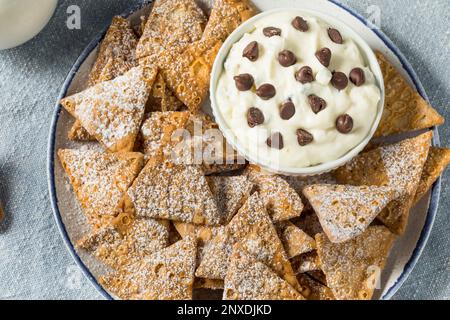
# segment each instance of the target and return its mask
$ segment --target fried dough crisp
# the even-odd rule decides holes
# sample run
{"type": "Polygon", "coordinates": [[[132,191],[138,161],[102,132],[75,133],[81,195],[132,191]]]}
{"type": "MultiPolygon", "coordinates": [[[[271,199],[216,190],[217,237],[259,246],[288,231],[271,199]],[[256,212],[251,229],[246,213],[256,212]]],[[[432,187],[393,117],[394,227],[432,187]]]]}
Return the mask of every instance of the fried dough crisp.
{"type": "MultiPolygon", "coordinates": [[[[128,20],[119,16],[112,18],[112,22],[99,48],[96,60],[89,76],[88,85],[90,87],[105,81],[109,81],[124,74],[132,68],[138,65],[135,55],[135,51],[138,40],[128,20]]],[[[70,140],[83,141],[89,141],[96,140],[82,126],[80,122],[76,121],[70,130],[68,137],[70,140]]]]}
{"type": "Polygon", "coordinates": [[[149,69],[138,67],[132,69],[125,74],[111,81],[103,82],[82,92],[63,99],[61,103],[67,111],[79,121],[89,134],[93,136],[108,150],[112,152],[127,151],[132,151],[138,133],[144,116],[145,106],[152,86],[156,76],[156,69],[149,69]]]}
{"type": "Polygon", "coordinates": [[[316,250],[299,255],[291,259],[293,269],[296,274],[304,273],[321,270],[320,262],[316,250]]]}
{"type": "Polygon", "coordinates": [[[391,187],[398,191],[400,195],[396,200],[390,202],[385,209],[384,208],[378,217],[378,219],[396,234],[403,234],[407,225],[410,210],[412,207],[424,165],[427,158],[431,143],[432,136],[432,132],[430,131],[414,138],[408,139],[395,144],[383,146],[359,156],[335,172],[337,179],[341,184],[360,185],[383,185],[391,187]]]}
{"type": "Polygon", "coordinates": [[[210,17],[205,29],[203,36],[204,39],[213,39],[224,42],[231,33],[244,22],[256,14],[256,10],[248,0],[215,0],[212,9],[210,17]]]}
{"type": "Polygon", "coordinates": [[[258,166],[251,165],[246,168],[245,173],[249,179],[254,184],[260,195],[273,221],[283,221],[300,216],[304,208],[300,197],[296,191],[292,189],[289,185],[281,176],[269,174],[262,171],[258,166]]]}
{"type": "MultiPolygon", "coordinates": [[[[158,0],[154,3],[152,11],[148,19],[142,36],[139,41],[136,51],[137,58],[140,59],[148,57],[151,64],[156,64],[166,50],[170,51],[170,53],[176,56],[184,52],[188,45],[201,39],[206,23],[206,17],[202,11],[197,5],[194,0],[158,0]]],[[[163,67],[165,64],[159,66],[163,67]]]]}
{"type": "Polygon", "coordinates": [[[212,279],[196,278],[194,282],[194,288],[197,289],[221,290],[224,289],[224,281],[222,280],[212,279]]]}
{"type": "Polygon", "coordinates": [[[146,217],[171,220],[197,224],[215,225],[219,225],[221,221],[221,214],[218,209],[213,195],[210,189],[201,167],[193,165],[180,165],[165,161],[161,163],[157,161],[150,160],[128,190],[128,195],[135,208],[137,217],[146,217]]]}
{"type": "Polygon", "coordinates": [[[303,193],[308,199],[317,215],[324,231],[332,243],[339,243],[344,242],[353,238],[364,232],[370,224],[378,215],[390,202],[398,197],[398,193],[395,189],[388,187],[366,186],[332,185],[314,185],[304,188],[303,193]]]}
{"type": "Polygon", "coordinates": [[[431,147],[428,157],[425,163],[421,178],[414,198],[414,204],[416,204],[430,189],[434,183],[443,172],[450,163],[450,149],[445,148],[431,147]]]}
{"type": "Polygon", "coordinates": [[[305,300],[304,297],[287,282],[281,278],[270,268],[246,251],[241,246],[237,245],[234,249],[230,260],[230,264],[225,278],[223,300],[305,300]]]}
{"type": "Polygon", "coordinates": [[[384,77],[386,95],[385,98],[385,106],[381,122],[374,137],[386,136],[399,133],[424,129],[443,124],[445,120],[438,112],[423,99],[417,91],[412,88],[398,71],[386,58],[381,52],[375,52],[384,77]]]}
{"type": "Polygon", "coordinates": [[[395,236],[388,229],[383,226],[371,226],[362,234],[351,240],[344,243],[336,244],[330,242],[324,234],[317,234],[316,240],[321,267],[326,276],[328,287],[332,290],[335,297],[339,300],[370,300],[373,294],[375,286],[381,271],[384,267],[388,254],[392,246],[395,236]]]}
{"type": "Polygon", "coordinates": [[[276,223],[276,227],[280,238],[285,248],[289,258],[292,258],[315,249],[315,240],[307,234],[302,230],[289,221],[284,221],[276,223]]]}
{"type": "Polygon", "coordinates": [[[201,278],[216,279],[224,279],[226,275],[231,256],[233,246],[240,241],[243,248],[257,257],[257,259],[265,263],[274,270],[277,274],[295,287],[299,287],[283,246],[258,194],[254,193],[226,227],[210,241],[206,245],[204,249],[203,256],[196,271],[196,276],[201,278]]]}
{"type": "Polygon", "coordinates": [[[146,112],[156,112],[179,111],[183,107],[183,103],[177,99],[175,95],[172,91],[166,84],[160,71],[157,76],[148,101],[146,107],[146,112]]]}
{"type": "Polygon", "coordinates": [[[108,289],[108,290],[122,299],[143,300],[191,300],[193,295],[194,275],[196,260],[196,240],[190,236],[166,248],[156,252],[137,263],[124,267],[113,273],[100,277],[100,283],[108,289]]]}
{"type": "Polygon", "coordinates": [[[318,282],[308,275],[303,273],[297,275],[297,279],[302,288],[301,294],[308,300],[335,300],[334,296],[331,289],[318,282]]]}
{"type": "Polygon", "coordinates": [[[122,213],[113,219],[111,224],[93,231],[77,242],[77,247],[92,252],[94,256],[107,265],[116,269],[133,264],[137,263],[149,255],[166,247],[169,245],[169,225],[168,221],[156,220],[148,218],[137,218],[126,213],[122,213]]]}
{"type": "Polygon", "coordinates": [[[58,155],[62,165],[69,179],[78,200],[84,212],[89,223],[95,228],[103,224],[105,216],[111,219],[119,213],[123,197],[131,184],[142,168],[144,163],[143,155],[139,153],[132,153],[128,152],[111,154],[88,150],[81,150],[59,149],[58,155]]]}

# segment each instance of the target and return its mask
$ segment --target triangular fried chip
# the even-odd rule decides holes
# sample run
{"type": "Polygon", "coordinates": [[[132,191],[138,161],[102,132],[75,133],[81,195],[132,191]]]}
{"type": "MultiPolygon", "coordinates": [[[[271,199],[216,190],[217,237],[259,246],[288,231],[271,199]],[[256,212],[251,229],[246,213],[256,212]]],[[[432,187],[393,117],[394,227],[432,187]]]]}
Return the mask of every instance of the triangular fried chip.
{"type": "Polygon", "coordinates": [[[289,258],[292,258],[315,249],[315,240],[291,222],[289,221],[285,221],[275,224],[280,238],[284,245],[289,258]]]}
{"type": "Polygon", "coordinates": [[[241,176],[211,176],[207,177],[207,180],[216,200],[219,210],[223,217],[222,223],[227,224],[244,204],[250,195],[253,185],[247,178],[247,177],[243,175],[241,176]]]}
{"type": "Polygon", "coordinates": [[[330,242],[324,234],[317,234],[316,240],[321,267],[326,276],[328,285],[331,289],[338,300],[349,300],[356,299],[367,300],[371,299],[379,277],[387,259],[388,254],[392,246],[395,236],[388,229],[383,226],[371,226],[364,233],[353,239],[344,243],[336,244],[330,242]]]}
{"type": "Polygon", "coordinates": [[[191,165],[180,165],[165,161],[161,163],[150,160],[129,189],[128,194],[135,208],[137,217],[148,217],[160,219],[165,219],[190,223],[212,225],[219,225],[221,221],[221,215],[216,205],[215,200],[202,170],[199,166],[191,165]]]}
{"type": "Polygon", "coordinates": [[[196,239],[188,237],[169,247],[156,252],[137,263],[130,266],[125,267],[114,273],[101,277],[100,282],[107,289],[122,299],[166,300],[187,300],[192,299],[194,280],[194,274],[196,262],[196,239]]]}
{"type": "Polygon", "coordinates": [[[293,269],[296,274],[305,273],[313,271],[317,271],[320,270],[320,262],[316,250],[299,255],[291,259],[293,269]]]}
{"type": "Polygon", "coordinates": [[[201,289],[218,290],[222,290],[224,287],[224,282],[223,280],[211,279],[200,278],[196,278],[194,282],[194,288],[197,289],[201,289]]]}
{"type": "Polygon", "coordinates": [[[355,185],[386,185],[395,189],[401,195],[395,200],[390,202],[386,208],[382,211],[378,217],[391,231],[397,234],[403,234],[407,225],[409,214],[420,179],[423,168],[428,155],[432,137],[432,132],[430,131],[414,138],[408,139],[395,144],[382,146],[376,149],[360,155],[347,164],[336,171],[336,176],[339,183],[355,185]]]}
{"type": "Polygon", "coordinates": [[[185,51],[186,47],[190,44],[201,39],[206,23],[206,17],[194,0],[158,0],[154,3],[152,11],[148,19],[142,36],[137,46],[136,53],[138,59],[149,57],[153,63],[158,63],[158,59],[165,50],[170,50],[171,54],[178,55],[185,51]]]}
{"type": "Polygon", "coordinates": [[[323,185],[314,185],[304,188],[303,193],[308,199],[317,215],[324,231],[330,240],[335,243],[339,243],[344,242],[353,238],[364,232],[370,224],[383,209],[393,200],[399,195],[395,189],[388,187],[366,186],[334,185],[323,185]]]}
{"type": "Polygon", "coordinates": [[[253,193],[244,205],[225,228],[209,242],[205,246],[202,259],[196,272],[197,277],[213,279],[224,279],[226,274],[230,259],[233,245],[240,242],[243,248],[253,254],[261,261],[269,266],[281,277],[295,287],[298,286],[295,276],[286,254],[283,246],[258,194],[259,193],[253,193]]]}
{"type": "Polygon", "coordinates": [[[296,191],[289,186],[289,185],[281,176],[269,174],[262,171],[262,169],[255,165],[251,165],[246,168],[245,173],[251,182],[255,184],[256,189],[258,190],[263,201],[273,221],[283,221],[300,216],[303,209],[303,204],[300,197],[296,191]]]}
{"type": "Polygon", "coordinates": [[[450,149],[434,147],[431,147],[427,160],[425,163],[421,178],[414,199],[414,203],[417,203],[428,191],[436,181],[450,163],[450,149]]]}
{"type": "Polygon", "coordinates": [[[146,112],[159,112],[178,111],[183,107],[183,103],[177,99],[175,95],[166,84],[160,71],[157,76],[148,101],[146,107],[146,112]]]}
{"type": "Polygon", "coordinates": [[[79,121],[89,134],[93,136],[100,142],[111,152],[126,151],[132,151],[134,146],[135,141],[144,116],[145,106],[147,100],[156,75],[156,69],[146,69],[139,67],[132,69],[125,74],[111,81],[101,83],[82,92],[66,98],[61,101],[61,104],[79,121]]]}
{"type": "Polygon", "coordinates": [[[391,63],[384,57],[382,53],[378,52],[376,54],[383,73],[386,93],[384,110],[381,122],[375,135],[377,137],[384,136],[423,129],[443,124],[445,120],[438,112],[423,99],[418,92],[411,87],[391,63]]]}
{"type": "MultiPolygon", "coordinates": [[[[105,81],[109,81],[124,74],[132,68],[138,65],[135,55],[135,51],[138,40],[128,20],[120,16],[117,16],[112,18],[112,22],[99,48],[96,60],[89,76],[88,85],[90,87],[105,81]]],[[[88,141],[95,140],[82,126],[78,119],[74,124],[69,132],[68,138],[72,140],[88,141]]]]}
{"type": "Polygon", "coordinates": [[[122,213],[113,220],[111,225],[105,226],[90,233],[77,242],[77,247],[93,253],[96,258],[113,268],[120,268],[140,261],[154,252],[161,250],[169,245],[169,225],[167,221],[163,221],[146,218],[136,218],[126,213],[122,213]]]}
{"type": "Polygon", "coordinates": [[[215,0],[210,17],[206,26],[203,36],[204,39],[215,39],[224,42],[232,32],[244,22],[256,14],[256,10],[252,6],[248,0],[215,0]]]}
{"type": "Polygon", "coordinates": [[[177,97],[181,101],[188,107],[191,112],[195,113],[199,111],[202,104],[207,96],[209,88],[211,71],[217,54],[223,43],[210,38],[192,43],[181,55],[174,55],[173,52],[164,52],[162,60],[166,61],[161,68],[164,78],[166,82],[177,97]]]}
{"type": "Polygon", "coordinates": [[[297,279],[302,288],[301,294],[308,300],[335,300],[334,296],[331,289],[325,286],[308,275],[303,273],[297,275],[297,279]]]}
{"type": "Polygon", "coordinates": [[[123,153],[110,154],[89,150],[81,150],[59,149],[58,155],[62,165],[68,176],[78,200],[88,220],[94,227],[98,227],[98,223],[103,215],[111,217],[116,216],[119,212],[123,197],[127,190],[142,168],[144,160],[142,154],[125,152],[123,153]]]}
{"type": "Polygon", "coordinates": [[[287,282],[281,278],[268,267],[238,245],[233,250],[229,267],[225,278],[223,300],[304,300],[304,297],[287,282]]]}

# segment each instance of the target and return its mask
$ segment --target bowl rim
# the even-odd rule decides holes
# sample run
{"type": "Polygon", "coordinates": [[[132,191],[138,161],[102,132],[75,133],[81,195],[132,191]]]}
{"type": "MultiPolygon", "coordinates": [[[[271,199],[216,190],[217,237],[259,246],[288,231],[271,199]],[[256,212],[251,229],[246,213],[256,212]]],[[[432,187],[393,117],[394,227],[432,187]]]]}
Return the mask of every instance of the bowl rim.
{"type": "Polygon", "coordinates": [[[381,69],[374,52],[363,38],[352,28],[344,22],[329,15],[315,10],[298,8],[278,8],[262,12],[256,15],[239,26],[226,40],[220,49],[216,58],[212,69],[210,87],[210,98],[212,111],[216,122],[228,143],[243,156],[252,163],[257,164],[265,170],[269,172],[286,175],[301,176],[307,176],[316,175],[328,172],[344,165],[358,155],[368,144],[373,137],[380,123],[384,108],[385,94],[384,82],[381,69]],[[381,96],[377,106],[377,113],[370,130],[366,137],[353,148],[349,151],[337,159],[316,165],[307,167],[292,167],[274,166],[264,160],[256,158],[247,151],[227,124],[218,106],[216,93],[219,79],[222,74],[224,63],[233,45],[239,41],[246,33],[254,29],[254,23],[268,16],[285,12],[288,13],[301,13],[319,18],[332,25],[336,26],[352,38],[361,51],[364,59],[368,64],[376,80],[381,96]]]}
{"type": "MultiPolygon", "coordinates": [[[[47,149],[47,169],[48,183],[51,206],[56,224],[66,247],[75,262],[80,268],[82,272],[92,285],[105,299],[113,300],[112,295],[103,288],[87,266],[77,253],[65,227],[59,207],[55,181],[55,169],[54,165],[55,157],[56,130],[61,110],[60,99],[65,96],[78,70],[89,55],[98,45],[106,33],[108,26],[104,26],[82,52],[68,73],[62,86],[55,104],[53,115],[49,129],[49,137],[47,149]]],[[[422,253],[429,238],[436,216],[439,205],[441,186],[441,178],[439,177],[432,187],[430,201],[425,221],[415,248],[412,252],[410,257],[397,279],[380,298],[382,300],[388,300],[392,298],[409,276],[417,263],[422,253]]],[[[421,96],[429,102],[429,99],[419,78],[411,65],[404,55],[394,43],[380,29],[370,29],[397,58],[406,72],[421,96]]],[[[367,19],[349,7],[340,3],[335,0],[327,0],[340,9],[347,12],[367,26],[368,23],[367,19]]],[[[121,14],[123,17],[127,17],[134,12],[152,3],[152,0],[144,0],[141,4],[132,6],[121,14]]],[[[436,127],[433,127],[433,146],[440,146],[439,132],[436,127]]]]}

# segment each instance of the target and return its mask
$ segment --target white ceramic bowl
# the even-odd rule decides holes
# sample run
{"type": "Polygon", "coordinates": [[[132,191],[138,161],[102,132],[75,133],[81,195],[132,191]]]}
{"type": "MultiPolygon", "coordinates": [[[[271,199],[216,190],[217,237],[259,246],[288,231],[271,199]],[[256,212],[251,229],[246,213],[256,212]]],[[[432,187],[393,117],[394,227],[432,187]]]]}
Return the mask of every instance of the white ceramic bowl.
{"type": "Polygon", "coordinates": [[[309,10],[288,8],[290,9],[278,9],[266,11],[252,18],[244,23],[231,34],[227,39],[220,50],[216,58],[211,75],[210,96],[212,109],[215,119],[228,142],[231,145],[250,162],[257,164],[267,171],[287,175],[305,175],[303,176],[316,175],[330,171],[347,163],[361,152],[372,138],[380,122],[383,111],[385,94],[384,83],[382,73],[374,52],[361,36],[343,22],[320,12],[309,10]],[[216,92],[219,79],[224,69],[224,63],[233,45],[241,39],[245,34],[254,30],[256,21],[266,17],[281,12],[298,13],[298,15],[315,16],[336,27],[344,34],[353,39],[360,49],[365,60],[368,64],[376,79],[381,92],[381,98],[378,106],[377,115],[369,133],[355,148],[336,160],[309,167],[290,167],[276,166],[261,159],[254,158],[239,141],[227,124],[218,106],[216,98],[216,92]]]}

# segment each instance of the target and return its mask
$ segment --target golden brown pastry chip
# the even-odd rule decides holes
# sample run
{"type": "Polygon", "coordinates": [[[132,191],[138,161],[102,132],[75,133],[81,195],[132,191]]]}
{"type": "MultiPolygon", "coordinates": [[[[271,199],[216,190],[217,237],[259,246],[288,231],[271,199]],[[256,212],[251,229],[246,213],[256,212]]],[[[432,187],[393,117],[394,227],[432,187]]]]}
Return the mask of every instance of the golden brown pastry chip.
{"type": "Polygon", "coordinates": [[[174,164],[168,161],[161,162],[150,160],[141,172],[127,192],[129,197],[135,208],[137,217],[147,217],[161,219],[165,219],[190,223],[212,225],[219,225],[221,221],[221,215],[218,209],[213,196],[203,172],[199,166],[174,164]]]}
{"type": "Polygon", "coordinates": [[[178,111],[183,107],[183,103],[177,99],[175,95],[166,84],[164,79],[160,71],[157,76],[148,101],[146,107],[146,112],[157,112],[178,111]]]}
{"type": "Polygon", "coordinates": [[[432,137],[432,132],[430,131],[414,138],[408,139],[395,144],[382,146],[379,148],[366,153],[362,154],[343,167],[339,168],[336,173],[337,179],[341,184],[362,185],[386,185],[393,188],[399,192],[400,196],[395,200],[390,202],[386,208],[382,211],[378,217],[391,231],[397,234],[403,234],[407,225],[409,214],[420,179],[423,168],[428,155],[432,137]]]}
{"type": "Polygon", "coordinates": [[[234,216],[247,200],[253,188],[253,184],[248,180],[246,176],[242,175],[243,176],[211,176],[207,177],[207,180],[216,200],[218,208],[222,215],[222,223],[225,224],[229,223],[234,216]]]}
{"type": "Polygon", "coordinates": [[[152,11],[148,19],[142,36],[139,41],[136,51],[136,55],[138,59],[149,57],[152,64],[156,64],[165,50],[169,51],[173,55],[178,55],[185,51],[186,47],[190,44],[201,39],[206,23],[206,17],[194,0],[158,0],[154,3],[152,11]]]}
{"type": "Polygon", "coordinates": [[[315,240],[291,222],[289,221],[284,221],[276,223],[276,227],[280,238],[284,245],[287,254],[289,258],[292,258],[315,249],[315,240]]]}
{"type": "Polygon", "coordinates": [[[108,290],[122,299],[157,300],[192,300],[194,280],[194,275],[196,260],[196,240],[190,236],[169,247],[156,252],[137,263],[124,267],[113,273],[100,278],[100,282],[108,290]]]}
{"type": "Polygon", "coordinates": [[[194,282],[194,289],[205,289],[216,290],[220,290],[224,289],[224,282],[223,280],[211,279],[200,278],[196,278],[194,282]]]}
{"type": "Polygon", "coordinates": [[[187,106],[192,113],[198,112],[208,93],[210,81],[210,75],[214,61],[222,43],[212,39],[207,39],[192,43],[181,55],[174,55],[169,52],[164,52],[162,60],[166,61],[162,70],[163,75],[166,82],[177,97],[183,104],[187,106]]]}
{"type": "Polygon", "coordinates": [[[368,300],[372,297],[377,280],[384,266],[395,237],[388,229],[383,226],[371,226],[364,233],[353,239],[344,243],[336,244],[330,242],[324,234],[317,234],[316,239],[317,247],[322,269],[326,276],[328,285],[333,292],[334,296],[339,300],[354,300],[352,299],[368,300]]]}
{"type": "Polygon", "coordinates": [[[334,296],[331,289],[318,282],[308,275],[309,274],[302,273],[297,275],[297,279],[302,288],[301,294],[308,300],[335,300],[334,296]]]}
{"type": "Polygon", "coordinates": [[[132,69],[125,74],[111,81],[101,83],[82,92],[66,98],[60,102],[75,118],[79,120],[83,127],[103,145],[111,152],[126,151],[132,151],[138,133],[144,116],[145,106],[151,88],[156,76],[156,70],[137,67],[132,69]]]}
{"type": "Polygon", "coordinates": [[[300,216],[303,209],[303,204],[300,197],[295,190],[290,187],[289,185],[281,176],[269,174],[262,171],[262,169],[255,165],[251,165],[246,168],[245,173],[253,184],[254,183],[273,221],[283,221],[300,216]]]}
{"type": "Polygon", "coordinates": [[[443,124],[445,120],[438,112],[423,99],[418,92],[413,89],[391,63],[384,57],[382,53],[378,52],[376,53],[383,75],[386,89],[385,106],[381,122],[375,135],[377,137],[384,136],[428,128],[443,124]]]}
{"type": "Polygon", "coordinates": [[[421,178],[416,192],[414,200],[415,205],[428,191],[436,181],[450,163],[450,149],[434,147],[431,147],[427,160],[425,163],[421,178]]]}
{"type": "Polygon", "coordinates": [[[334,185],[313,185],[303,189],[303,193],[307,197],[318,217],[324,231],[332,243],[339,243],[344,242],[353,238],[364,232],[370,224],[376,217],[390,202],[398,197],[398,193],[395,189],[388,187],[366,186],[334,185]]]}
{"type": "Polygon", "coordinates": [[[281,277],[295,287],[298,286],[295,276],[286,254],[283,246],[258,194],[259,193],[253,193],[245,204],[234,217],[228,225],[205,246],[202,258],[196,272],[197,277],[212,279],[224,279],[226,275],[231,256],[232,248],[236,243],[240,242],[242,247],[270,267],[281,277]]]}
{"type": "Polygon", "coordinates": [[[180,222],[174,221],[174,225],[176,229],[183,239],[184,238],[189,236],[193,236],[197,238],[199,242],[199,244],[203,244],[209,241],[218,234],[219,234],[224,227],[223,226],[213,227],[193,224],[189,223],[180,222]]]}
{"type": "Polygon", "coordinates": [[[207,24],[203,36],[204,39],[213,39],[224,42],[232,32],[244,22],[256,14],[256,10],[255,9],[248,0],[215,0],[208,23],[207,24]]]}
{"type": "Polygon", "coordinates": [[[88,220],[94,227],[98,227],[99,222],[103,216],[113,217],[119,213],[123,197],[137,175],[142,168],[144,162],[143,155],[139,153],[121,153],[111,154],[88,150],[78,150],[62,149],[57,152],[61,163],[69,178],[75,193],[88,220]]]}
{"type": "Polygon", "coordinates": [[[319,258],[316,250],[299,255],[291,259],[292,267],[295,273],[297,274],[301,273],[305,273],[313,271],[317,271],[321,270],[321,268],[319,258]]]}
{"type": "Polygon", "coordinates": [[[225,278],[223,300],[305,300],[304,297],[287,282],[281,278],[268,267],[238,245],[235,247],[231,256],[230,264],[225,278]]]}
{"type": "Polygon", "coordinates": [[[118,217],[114,218],[111,225],[105,226],[92,232],[84,237],[77,243],[77,247],[93,253],[96,258],[113,268],[118,268],[137,263],[154,252],[161,250],[169,245],[169,225],[167,221],[162,221],[146,218],[136,218],[131,215],[122,212],[118,217]]]}

